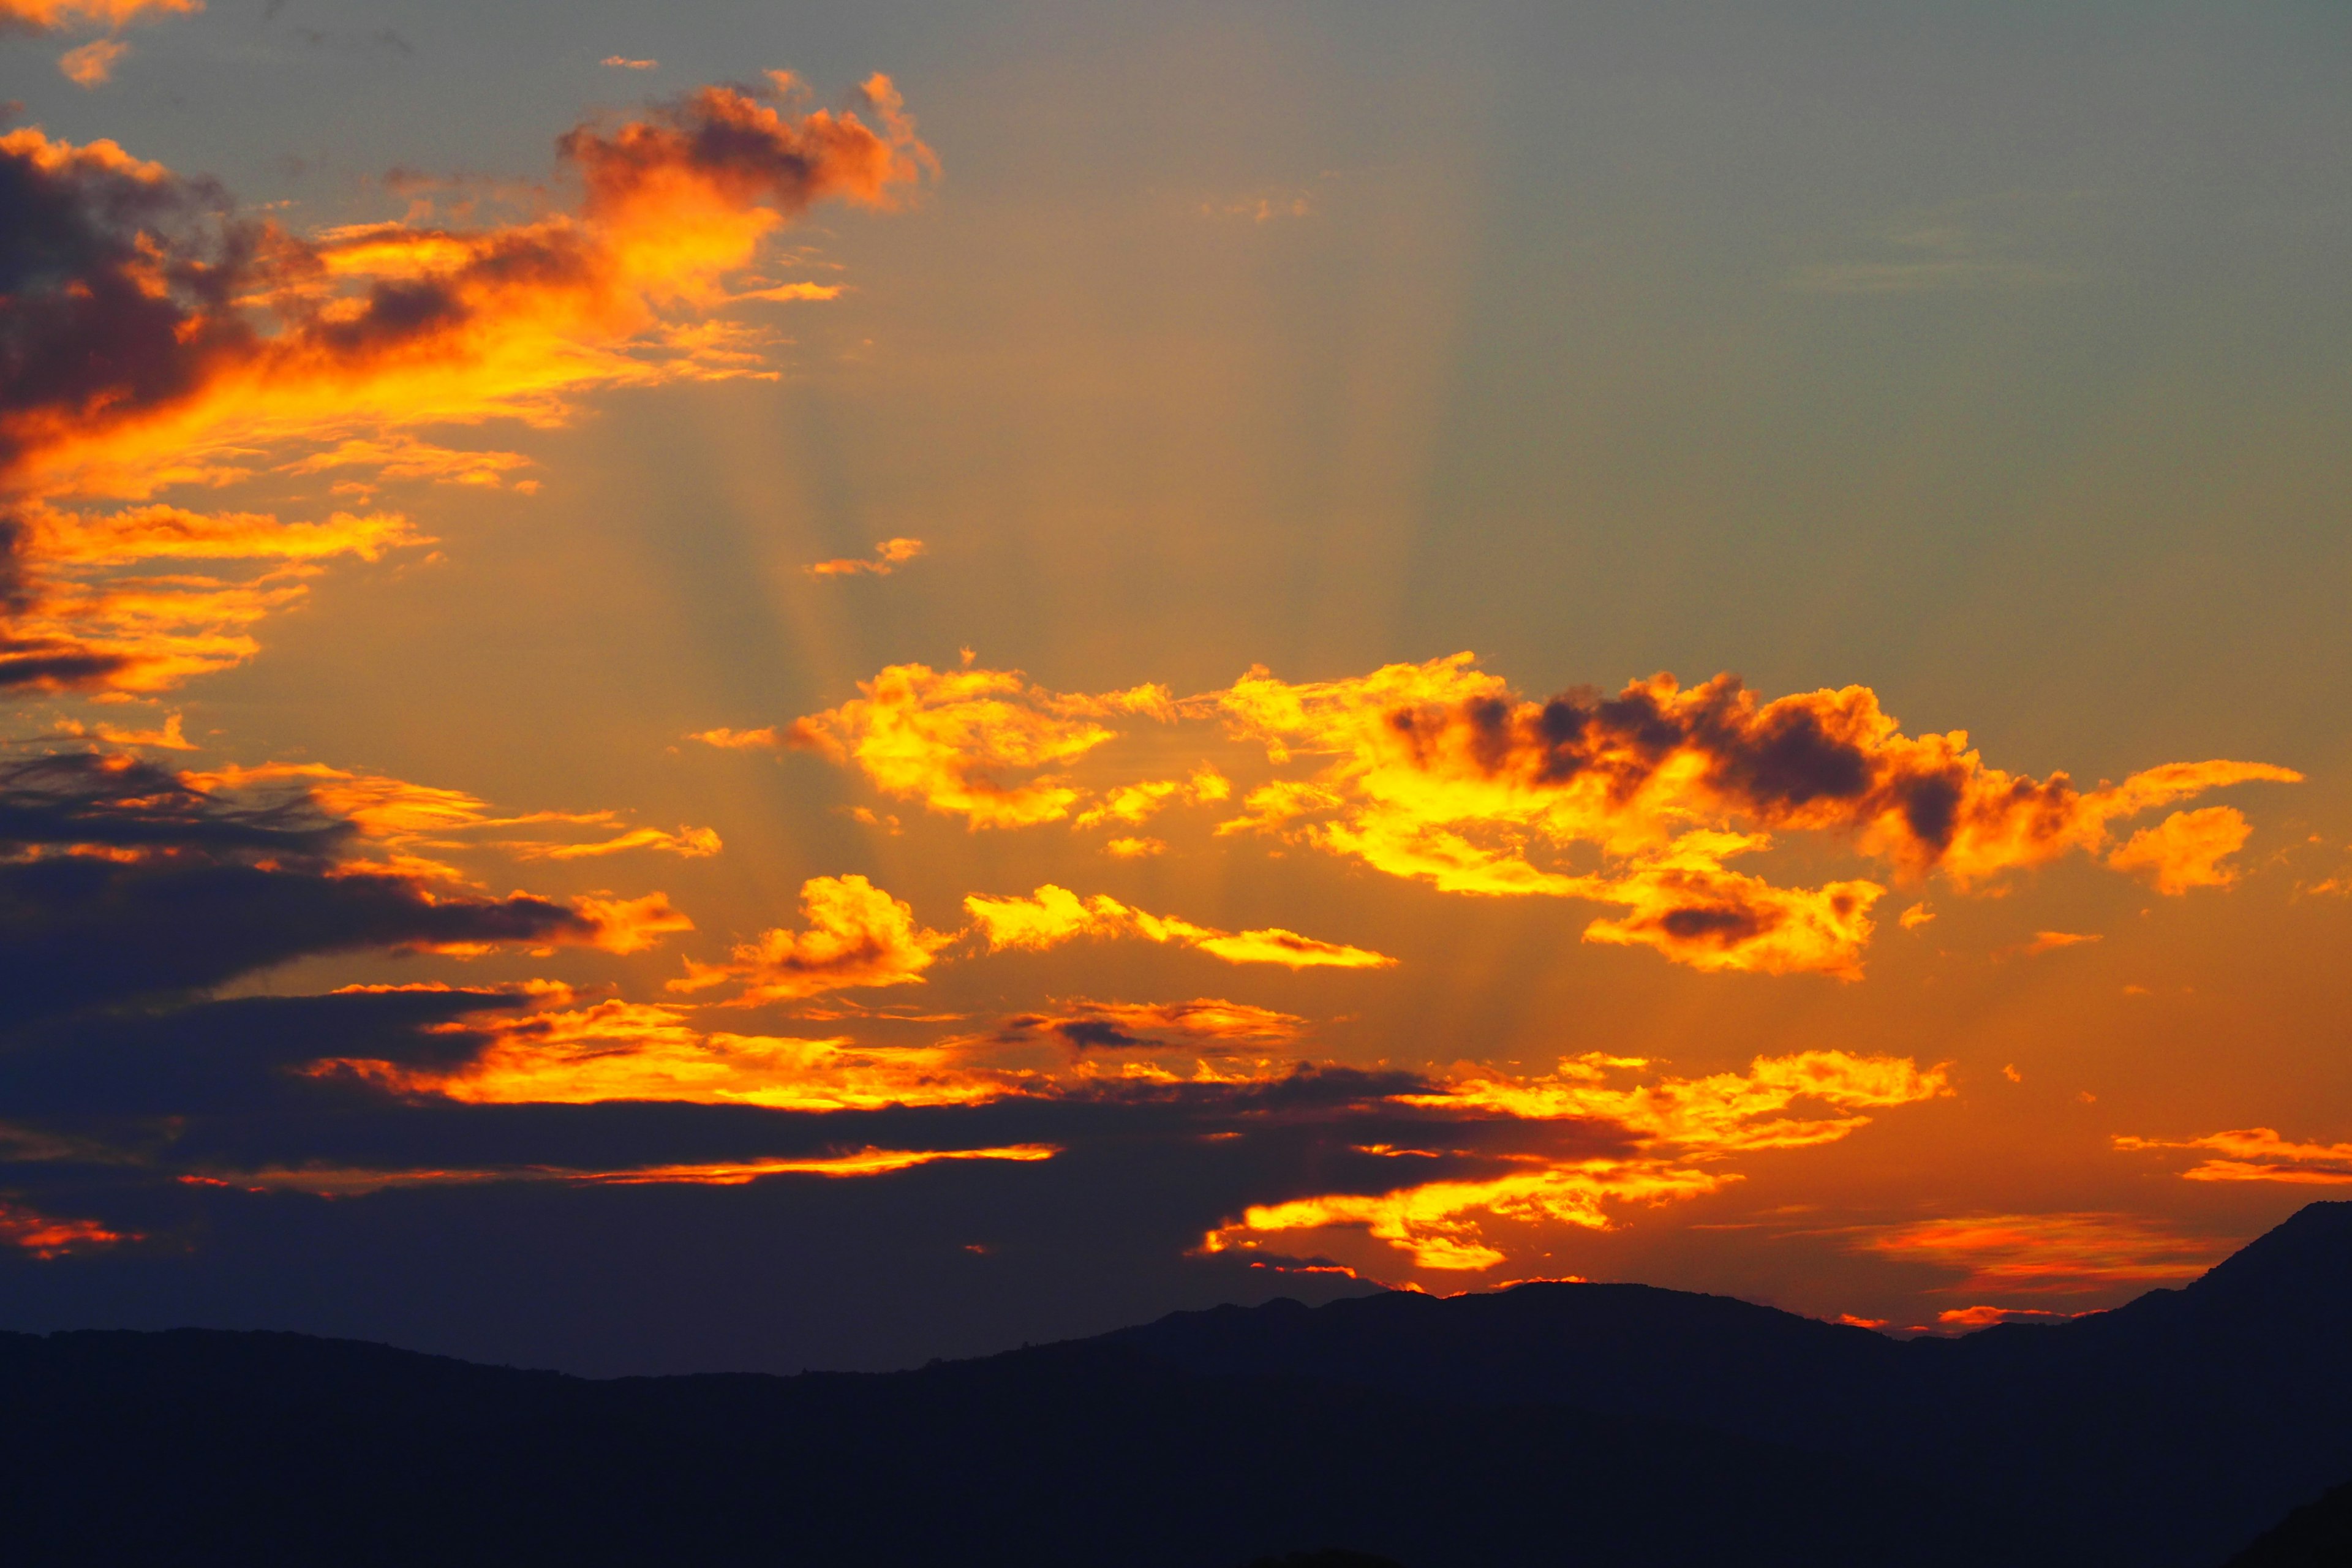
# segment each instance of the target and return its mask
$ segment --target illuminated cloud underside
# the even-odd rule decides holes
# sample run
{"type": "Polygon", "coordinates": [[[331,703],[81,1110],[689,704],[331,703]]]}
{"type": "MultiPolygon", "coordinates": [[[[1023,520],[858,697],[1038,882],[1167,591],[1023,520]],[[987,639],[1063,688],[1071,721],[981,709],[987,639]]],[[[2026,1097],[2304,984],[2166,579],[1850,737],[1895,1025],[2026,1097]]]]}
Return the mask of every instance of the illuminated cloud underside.
{"type": "Polygon", "coordinates": [[[1202,1246],[1210,1252],[1259,1247],[1267,1235],[1353,1227],[1408,1253],[1422,1268],[1478,1271],[1507,1262],[1507,1254],[1482,1237],[1479,1219],[1553,1222],[1596,1229],[1611,1228],[1610,1205],[1639,1202],[1654,1204],[1703,1195],[1738,1179],[1738,1173],[1700,1167],[1730,1154],[1816,1145],[1842,1139],[1870,1121],[1862,1110],[1922,1102],[1949,1091],[1944,1068],[1921,1069],[1909,1060],[1822,1051],[1754,1061],[1748,1072],[1617,1088],[1609,1075],[1647,1067],[1646,1061],[1595,1054],[1562,1061],[1554,1074],[1525,1080],[1486,1072],[1452,1081],[1439,1093],[1402,1096],[1400,1102],[1435,1111],[1496,1113],[1527,1121],[1601,1122],[1622,1130],[1641,1152],[1634,1158],[1550,1159],[1537,1153],[1517,1157],[1525,1168],[1478,1180],[1429,1182],[1381,1192],[1329,1194],[1247,1208],[1238,1221],[1208,1232],[1202,1246]],[[1832,1113],[1807,1118],[1783,1114],[1801,1100],[1813,1100],[1832,1113]]]}
{"type": "Polygon", "coordinates": [[[2252,1128],[2223,1131],[2187,1140],[2161,1140],[2119,1135],[2113,1140],[2118,1151],[2189,1150],[2204,1152],[2209,1157],[2181,1173],[2185,1179],[2205,1182],[2267,1182],[2318,1185],[2352,1184],[2352,1143],[2326,1144],[2289,1141],[2271,1128],[2252,1128]]]}
{"type": "MultiPolygon", "coordinates": [[[[102,141],[79,146],[29,127],[0,134],[0,208],[12,226],[75,263],[1,302],[13,394],[0,412],[0,688],[152,693],[253,657],[253,625],[299,598],[320,563],[424,542],[399,515],[339,513],[320,523],[252,513],[207,515],[152,502],[159,490],[248,478],[261,468],[498,484],[520,458],[446,452],[413,436],[414,428],[511,418],[546,426],[568,420],[582,395],[608,387],[764,374],[760,333],[709,314],[777,229],[820,199],[890,208],[936,165],[886,77],[866,82],[863,100],[878,130],[854,113],[782,111],[803,89],[782,72],[760,90],[705,87],[630,122],[576,126],[557,145],[585,190],[579,207],[478,229],[382,222],[306,236],[224,209],[211,188],[102,141]],[[195,561],[246,567],[237,577],[149,571],[155,563],[195,561]],[[119,512],[89,510],[108,500],[150,503],[119,512]]],[[[47,23],[123,8],[19,7],[18,19],[47,23]]]]}
{"type": "MultiPolygon", "coordinates": [[[[1311,766],[1251,788],[1217,835],[1264,834],[1318,848],[1451,893],[1570,897],[1623,909],[1586,927],[1587,942],[1643,946],[1699,970],[1859,977],[1884,884],[1862,879],[1786,888],[1728,863],[1771,848],[1778,832],[1831,836],[1907,881],[1936,875],[1963,893],[2074,853],[2091,854],[2171,895],[2229,885],[2250,826],[2234,806],[2178,812],[2114,846],[2110,825],[2218,787],[2301,777],[2273,764],[2221,761],[2166,764],[2085,791],[2059,773],[2039,781],[1988,766],[1962,731],[1907,737],[1861,686],[1761,701],[1729,675],[1687,689],[1661,674],[1609,697],[1576,690],[1540,703],[1523,700],[1463,654],[1332,682],[1289,684],[1255,668],[1229,689],[1179,700],[1157,685],[1089,697],[1034,686],[1020,672],[894,665],[860,687],[861,697],[777,729],[706,731],[700,738],[725,748],[803,746],[859,771],[881,792],[988,828],[1137,821],[1167,801],[1221,801],[1231,792],[1225,773],[1204,762],[1189,784],[1154,779],[1089,788],[1066,770],[1119,740],[1118,716],[1220,724],[1225,742],[1256,747],[1273,767],[1311,766]]],[[[1005,910],[1003,925],[1087,931],[1088,920],[1063,904],[1050,920],[1005,910]]]]}
{"type": "Polygon", "coordinates": [[[2091,1213],[1993,1215],[1935,1219],[1882,1228],[1865,1235],[1856,1244],[1861,1250],[1890,1258],[1966,1271],[1964,1279],[1948,1289],[2028,1293],[2082,1293],[2109,1287],[2196,1278],[2228,1252],[2228,1246],[2177,1235],[2129,1215],[2091,1213]]]}

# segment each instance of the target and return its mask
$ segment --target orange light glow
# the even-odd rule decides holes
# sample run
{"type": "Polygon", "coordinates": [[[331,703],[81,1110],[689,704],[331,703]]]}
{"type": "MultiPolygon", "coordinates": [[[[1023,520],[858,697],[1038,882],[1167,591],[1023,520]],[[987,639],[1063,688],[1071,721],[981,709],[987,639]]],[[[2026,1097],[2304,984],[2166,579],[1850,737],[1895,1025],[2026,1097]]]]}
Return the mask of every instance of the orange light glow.
{"type": "Polygon", "coordinates": [[[1048,883],[1027,898],[968,895],[964,906],[990,951],[1040,951],[1082,938],[1097,940],[1135,937],[1160,943],[1192,947],[1233,963],[1271,963],[1297,969],[1311,967],[1380,968],[1392,966],[1397,960],[1370,951],[1309,938],[1278,928],[1228,932],[1136,910],[1103,894],[1083,900],[1069,890],[1048,883]]]}
{"type": "Polygon", "coordinates": [[[1486,1269],[1507,1262],[1509,1256],[1482,1236],[1478,1216],[1507,1221],[1554,1221],[1592,1229],[1612,1228],[1611,1204],[1664,1203],[1703,1195],[1740,1179],[1738,1173],[1697,1168],[1709,1161],[1738,1152],[1810,1146],[1842,1139],[1869,1121],[1858,1110],[1916,1103],[1948,1092],[1944,1068],[1920,1069],[1911,1060],[1822,1051],[1754,1061],[1748,1072],[1612,1089],[1609,1074],[1644,1068],[1647,1062],[1597,1054],[1563,1060],[1554,1075],[1522,1081],[1481,1072],[1447,1084],[1441,1092],[1396,1096],[1398,1102],[1433,1110],[1478,1111],[1535,1121],[1579,1119],[1617,1126],[1641,1152],[1637,1158],[1557,1159],[1519,1156],[1528,1168],[1485,1180],[1431,1182],[1375,1194],[1328,1194],[1247,1208],[1238,1221],[1211,1231],[1202,1243],[1208,1252],[1257,1246],[1262,1234],[1352,1226],[1412,1254],[1416,1266],[1435,1269],[1486,1269]],[[1781,1114],[1801,1099],[1819,1101],[1842,1114],[1807,1119],[1781,1114]]]}
{"type": "Polygon", "coordinates": [[[522,1182],[557,1182],[577,1185],[671,1185],[740,1186],[770,1176],[797,1174],[840,1180],[883,1175],[942,1162],[987,1161],[1031,1163],[1050,1160],[1063,1152],[1052,1144],[1021,1144],[972,1149],[892,1150],[869,1147],[845,1154],[584,1170],[545,1165],[421,1170],[345,1168],[272,1168],[229,1176],[196,1175],[181,1180],[257,1192],[294,1192],[326,1197],[359,1196],[390,1189],[522,1182]]]}
{"type": "Polygon", "coordinates": [[[805,997],[828,990],[919,984],[939,950],[953,941],[953,935],[922,929],[908,904],[873,886],[865,877],[812,878],[802,885],[801,906],[807,931],[769,930],[753,942],[737,946],[730,963],[713,965],[688,962],[688,975],[667,983],[672,992],[691,992],[739,981],[744,987],[734,1002],[740,1005],[805,997]]]}
{"type": "MultiPolygon", "coordinates": [[[[678,321],[673,312],[723,303],[726,284],[788,219],[824,198],[887,209],[936,168],[893,86],[877,75],[861,91],[876,123],[819,109],[792,119],[742,89],[707,87],[644,120],[573,129],[559,144],[587,188],[582,210],[468,230],[381,222],[302,237],[268,224],[254,244],[233,247],[205,228],[148,227],[91,249],[105,270],[74,285],[141,294],[171,321],[148,342],[109,348],[106,363],[140,353],[159,362],[119,385],[28,385],[0,418],[0,489],[39,507],[66,497],[147,498],[169,487],[245,476],[257,455],[287,473],[352,468],[376,477],[499,485],[524,459],[511,453],[459,455],[416,439],[414,427],[512,417],[544,426],[567,420],[579,395],[602,388],[761,374],[757,334],[735,322],[678,321]]],[[[322,525],[162,508],[110,520],[73,519],[6,540],[18,580],[0,680],[56,689],[158,690],[252,657],[251,622],[301,595],[289,580],[121,579],[119,569],[165,557],[290,562],[420,542],[398,518],[338,516],[322,525]]],[[[65,208],[103,213],[125,188],[162,200],[183,191],[176,176],[104,141],[78,147],[27,127],[0,134],[0,157],[13,161],[65,208]]],[[[40,26],[85,18],[118,24],[155,5],[8,0],[8,15],[40,26]]],[[[102,77],[121,46],[103,42],[78,54],[92,80],[102,77]]]]}
{"type": "Polygon", "coordinates": [[[49,1260],[85,1251],[142,1240],[136,1233],[118,1232],[90,1219],[49,1217],[20,1205],[0,1202],[0,1245],[10,1246],[38,1259],[49,1260]]]}
{"type": "Polygon", "coordinates": [[[2079,1293],[2110,1286],[2195,1278],[2230,1250],[2228,1245],[2178,1235],[2127,1215],[2089,1212],[2036,1215],[1994,1215],[1937,1219],[1885,1227],[1866,1233],[1856,1246],[1883,1257],[1964,1270],[1966,1278],[1949,1289],[1978,1290],[2004,1289],[2030,1293],[2079,1293]]]}
{"type": "Polygon", "coordinates": [[[2211,1156],[2181,1173],[2185,1179],[2206,1182],[2265,1182],[2323,1185],[2352,1184],[2352,1143],[2326,1144],[2292,1142],[2270,1128],[2250,1128],[2173,1142],[2121,1135],[2112,1140],[2116,1150],[2130,1152],[2178,1149],[2205,1152],[2211,1156]]]}
{"type": "Polygon", "coordinates": [[[472,1103],[592,1103],[612,1100],[756,1105],[795,1110],[872,1109],[891,1105],[972,1105],[996,1098],[1022,1081],[1020,1076],[970,1067],[947,1047],[866,1049],[845,1038],[804,1039],[703,1032],[691,1025],[682,1006],[608,1000],[584,1007],[552,1006],[462,1026],[488,1036],[488,1044],[470,1061],[446,1068],[410,1068],[373,1060],[330,1058],[308,1069],[315,1076],[353,1078],[398,1093],[430,1095],[472,1103]]]}

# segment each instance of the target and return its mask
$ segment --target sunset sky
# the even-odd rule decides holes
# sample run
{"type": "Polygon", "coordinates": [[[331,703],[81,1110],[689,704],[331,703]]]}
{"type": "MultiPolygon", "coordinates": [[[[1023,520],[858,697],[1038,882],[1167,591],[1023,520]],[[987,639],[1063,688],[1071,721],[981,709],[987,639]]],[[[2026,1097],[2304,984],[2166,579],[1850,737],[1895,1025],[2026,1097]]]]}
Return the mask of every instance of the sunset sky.
{"type": "Polygon", "coordinates": [[[0,0],[0,1328],[269,1326],[593,1373],[893,1366],[1099,1330],[1211,1302],[1561,1278],[1642,1280],[1909,1330],[2091,1311],[2187,1279],[2352,1173],[2352,14],[2335,5],[860,5],[0,0]]]}

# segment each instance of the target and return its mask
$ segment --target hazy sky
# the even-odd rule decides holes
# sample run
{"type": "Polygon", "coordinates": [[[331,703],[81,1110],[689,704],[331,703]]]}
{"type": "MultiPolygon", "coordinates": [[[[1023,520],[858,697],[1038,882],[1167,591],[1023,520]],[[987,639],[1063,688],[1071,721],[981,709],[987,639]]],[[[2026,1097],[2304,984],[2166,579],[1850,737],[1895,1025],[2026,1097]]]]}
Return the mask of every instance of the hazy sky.
{"type": "Polygon", "coordinates": [[[1912,1328],[2094,1310],[2190,1275],[2352,1171],[2352,650],[2341,609],[2352,582],[2352,16],[2335,5],[328,5],[310,0],[0,0],[0,1321],[289,1327],[583,1371],[891,1365],[1088,1331],[1215,1300],[1571,1276],[1641,1279],[1912,1328]]]}

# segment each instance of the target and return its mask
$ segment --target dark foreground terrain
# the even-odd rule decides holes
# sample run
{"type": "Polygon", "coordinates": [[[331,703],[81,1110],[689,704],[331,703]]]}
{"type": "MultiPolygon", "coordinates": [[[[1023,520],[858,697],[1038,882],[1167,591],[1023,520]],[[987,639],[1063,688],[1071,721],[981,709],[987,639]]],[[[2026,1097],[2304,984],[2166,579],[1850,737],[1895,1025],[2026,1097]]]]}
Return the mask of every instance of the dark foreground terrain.
{"type": "Polygon", "coordinates": [[[1422,1568],[1668,1564],[2215,1568],[2276,1524],[2245,1568],[2342,1563],[2352,1493],[2279,1521],[2352,1474],[2352,1204],[2314,1205],[2194,1284],[2078,1322],[1906,1342],[1727,1300],[1628,1286],[1545,1285],[1446,1300],[1402,1294],[1188,1314],[1100,1338],[889,1375],[726,1376],[589,1381],[291,1335],[206,1332],[0,1335],[0,1511],[9,1561],[32,1564],[753,1564],[1221,1568],[1337,1546],[1422,1568]]]}

